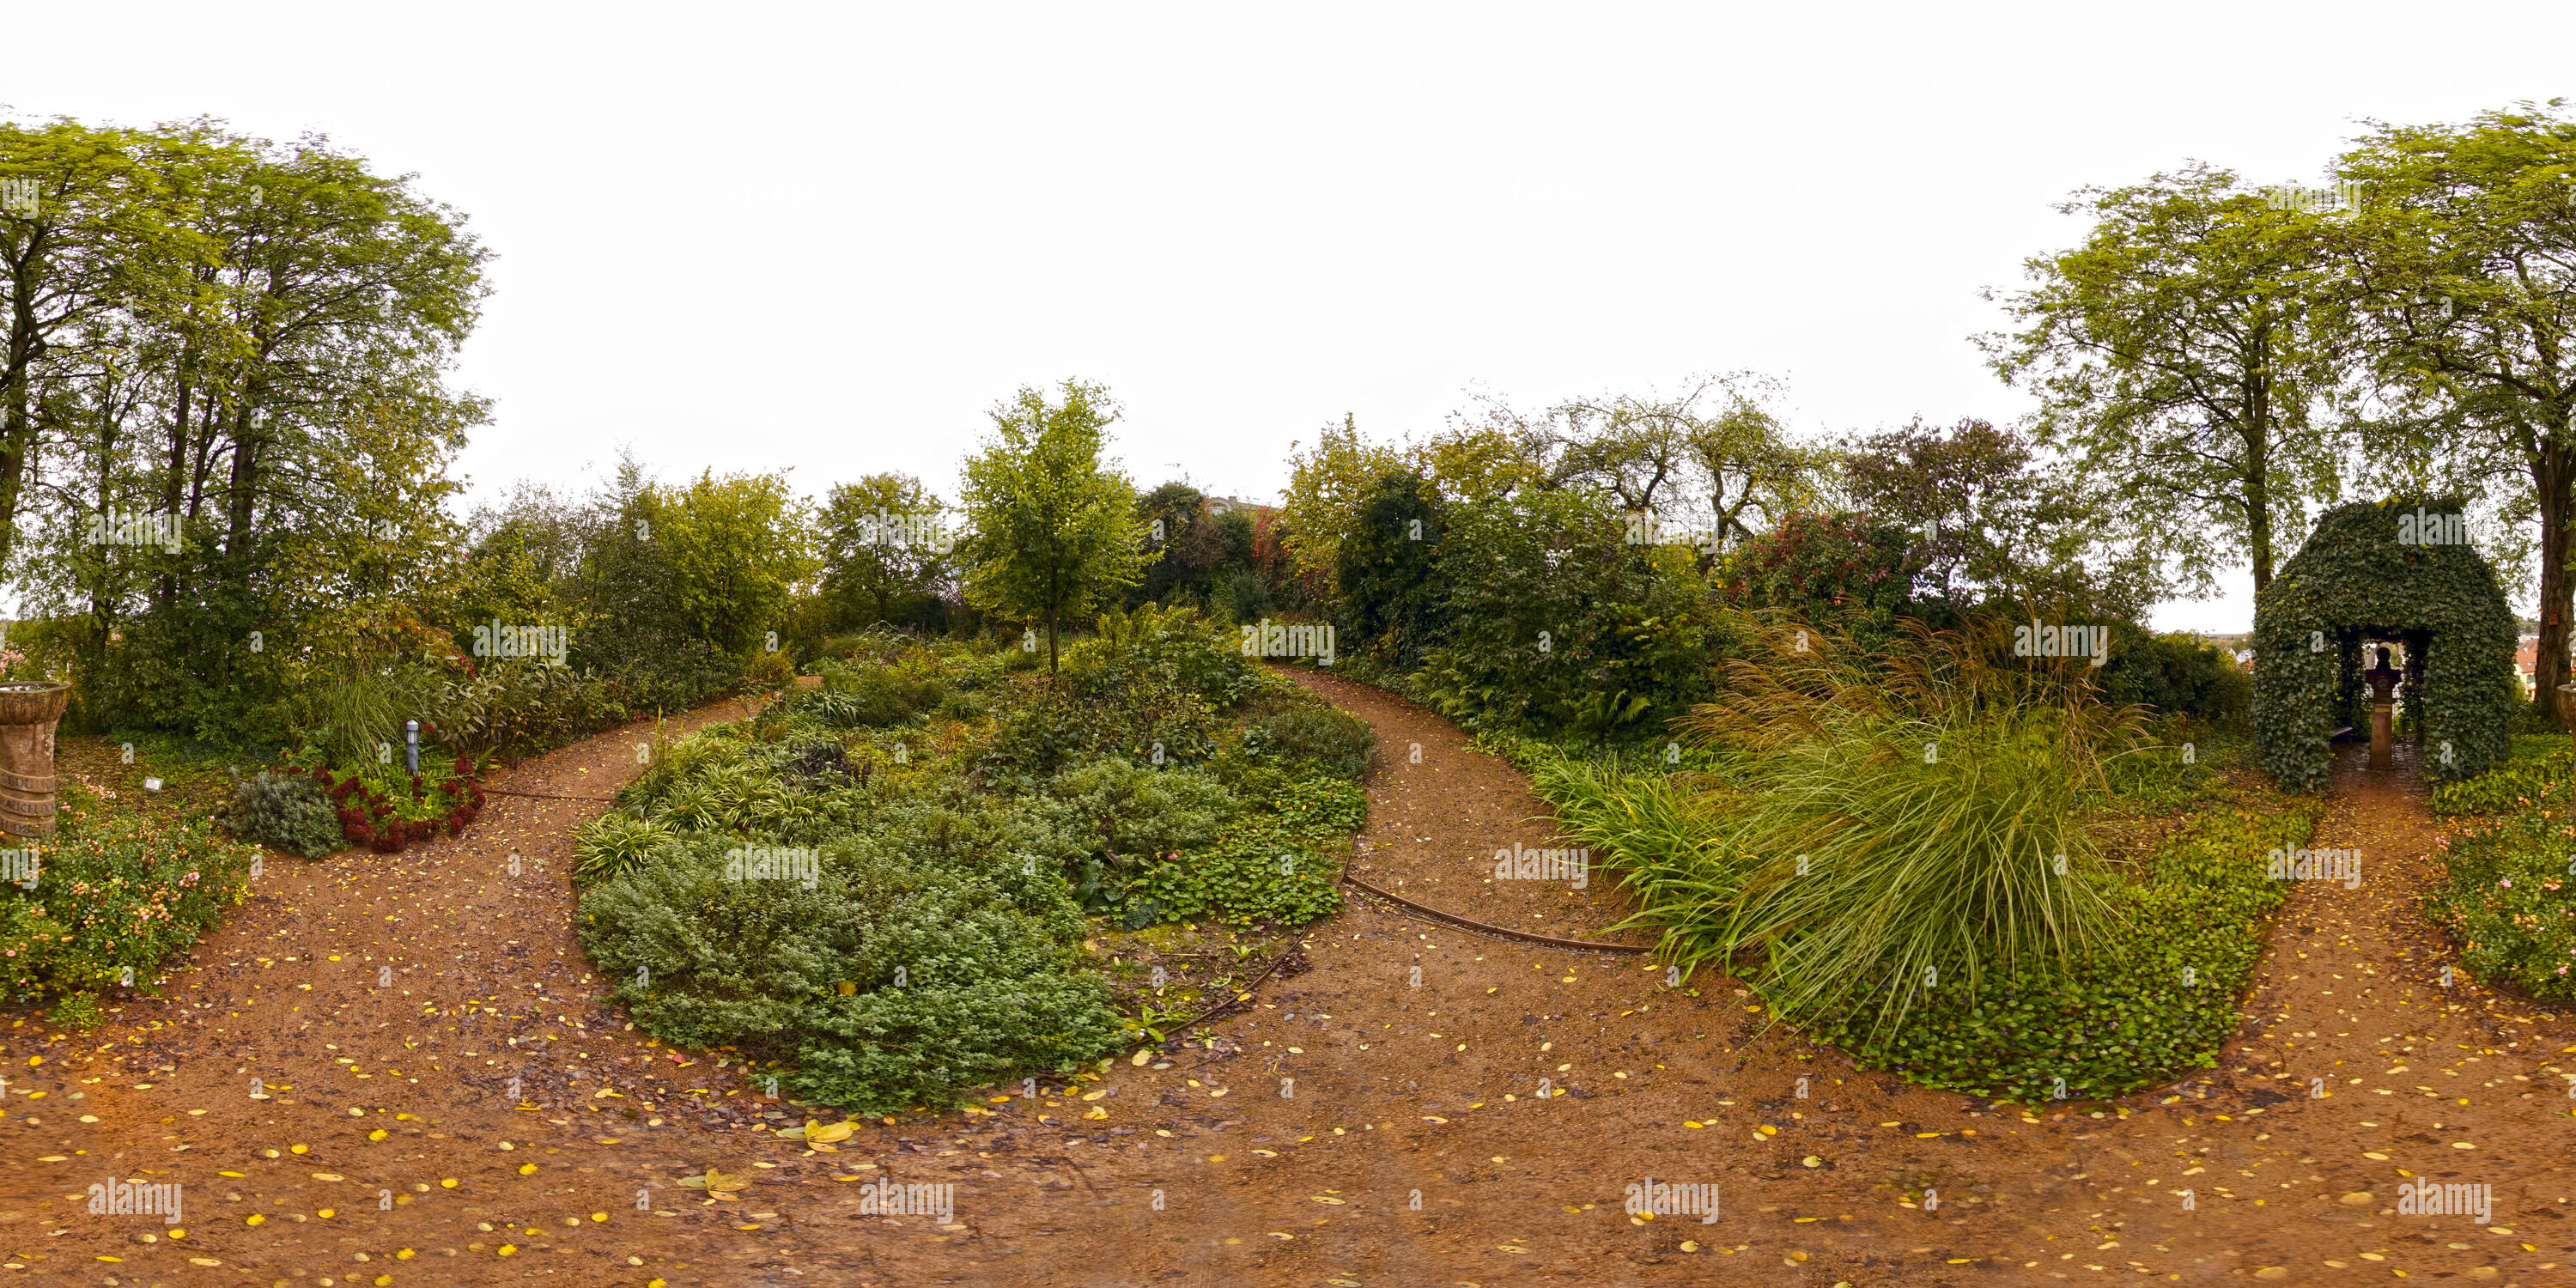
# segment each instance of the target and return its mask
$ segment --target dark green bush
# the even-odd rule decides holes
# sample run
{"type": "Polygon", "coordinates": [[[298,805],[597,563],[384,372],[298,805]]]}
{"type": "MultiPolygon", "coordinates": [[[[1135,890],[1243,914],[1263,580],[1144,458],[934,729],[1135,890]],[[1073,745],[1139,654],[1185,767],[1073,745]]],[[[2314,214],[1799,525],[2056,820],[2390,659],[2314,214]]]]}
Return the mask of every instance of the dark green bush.
{"type": "Polygon", "coordinates": [[[1445,639],[1428,650],[1411,686],[1444,713],[1470,726],[1584,740],[1631,742],[1651,737],[1711,693],[1710,666],[1718,639],[1707,589],[1686,550],[1627,543],[1628,525],[1605,495],[1565,490],[1516,496],[1502,504],[1451,507],[1441,534],[1440,569],[1447,586],[1445,639]]]}
{"type": "Polygon", "coordinates": [[[1099,758],[1056,779],[1048,785],[1047,795],[1072,807],[1100,841],[1105,855],[1114,867],[1134,866],[1175,850],[1212,845],[1236,811],[1235,799],[1215,778],[1195,770],[1141,768],[1121,758],[1099,758]]]}
{"type": "Polygon", "coordinates": [[[284,852],[318,860],[346,847],[343,826],[330,799],[310,775],[301,774],[278,775],[262,769],[255,778],[239,781],[232,805],[223,821],[234,834],[284,852]]]}
{"type": "Polygon", "coordinates": [[[2240,720],[2250,710],[2252,681],[2227,654],[2191,635],[2182,633],[2158,635],[2123,629],[2115,633],[2113,648],[2100,676],[2106,699],[2116,704],[2138,704],[2165,715],[2191,715],[2215,722],[2240,720]]]}
{"type": "Polygon", "coordinates": [[[1777,609],[1809,625],[1847,632],[1863,651],[1877,652],[1895,638],[1898,619],[1917,614],[1907,556],[1909,536],[1903,529],[1855,514],[1802,512],[1785,515],[1773,531],[1752,537],[1731,555],[1725,570],[1733,592],[1744,608],[1777,609]]]}
{"type": "Polygon", "coordinates": [[[1107,1054],[1123,1041],[1101,981],[1072,970],[1085,926],[1056,872],[1002,853],[991,820],[936,809],[901,813],[873,837],[822,848],[820,884],[811,891],[792,881],[725,881],[725,853],[740,841],[716,836],[663,845],[627,875],[595,886],[581,898],[579,929],[583,942],[643,1028],[668,1041],[692,1047],[732,1046],[756,1058],[790,1063],[782,1084],[796,1097],[871,1115],[955,1103],[969,1091],[1016,1074],[1061,1071],[1107,1054]]]}
{"type": "Polygon", "coordinates": [[[1362,780],[1376,752],[1376,733],[1365,721],[1331,706],[1300,703],[1252,722],[1241,739],[1240,752],[1244,757],[1282,763],[1353,781],[1362,780]]]}
{"type": "Polygon", "coordinates": [[[1435,485],[1417,473],[1396,470],[1378,477],[1358,498],[1354,522],[1338,547],[1335,581],[1341,595],[1335,614],[1348,641],[1346,652],[1376,656],[1399,666],[1417,666],[1425,650],[1444,635],[1448,594],[1440,563],[1442,518],[1435,485]]]}

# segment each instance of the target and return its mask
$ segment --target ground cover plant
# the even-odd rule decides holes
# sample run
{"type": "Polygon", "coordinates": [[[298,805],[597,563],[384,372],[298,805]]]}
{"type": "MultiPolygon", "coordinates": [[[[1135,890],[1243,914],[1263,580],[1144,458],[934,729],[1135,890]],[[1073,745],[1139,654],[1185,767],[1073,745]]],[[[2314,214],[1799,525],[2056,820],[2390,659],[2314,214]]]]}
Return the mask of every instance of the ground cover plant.
{"type": "Polygon", "coordinates": [[[821,687],[796,691],[744,723],[714,727],[669,745],[577,839],[578,932],[643,1029],[677,1044],[731,1049],[778,1073],[785,1093],[869,1114],[943,1103],[1008,1076],[1060,1072],[1159,1034],[1168,1018],[1142,985],[1085,950],[1101,936],[1171,928],[1272,936],[1337,909],[1340,858],[1367,808],[1357,781],[1374,751],[1367,729],[1249,664],[1229,636],[1189,611],[1151,608],[1109,614],[1098,633],[1063,649],[1059,675],[1040,675],[1025,640],[919,642],[888,633],[843,642],[816,670],[821,687]]]}
{"type": "Polygon", "coordinates": [[[2265,943],[2265,916],[2283,895],[2263,856],[2307,840],[2313,808],[2284,809],[2234,783],[2242,738],[2214,738],[2206,759],[2197,744],[2207,730],[2148,729],[2138,712],[2100,704],[2079,677],[2013,666],[1986,637],[1901,626],[1915,647],[1897,658],[1860,652],[1848,637],[1775,618],[1745,632],[1758,651],[1732,668],[1728,696],[1692,721],[1703,762],[1690,767],[1523,749],[1568,835],[1593,845],[1642,906],[1630,924],[1656,931],[1664,961],[1734,970],[1758,990],[1776,1017],[1923,1084],[2027,1101],[2112,1096],[2209,1064],[2237,1023],[2236,1001],[2265,943]],[[2196,740],[2187,764],[2174,733],[2196,740]],[[2153,838],[2124,849],[2111,836],[2153,838]]]}
{"type": "MultiPolygon", "coordinates": [[[[2446,880],[2433,892],[2432,909],[2436,920],[2461,944],[2462,960],[2480,979],[2552,1003],[2576,1001],[2576,876],[2568,842],[2568,808],[2555,789],[2565,780],[2566,752],[2563,738],[2548,738],[2559,745],[2547,756],[2525,761],[2534,790],[2507,804],[2503,813],[2462,821],[2457,832],[2443,839],[2440,855],[2447,867],[2446,880]]],[[[2467,790],[2484,779],[2515,773],[2511,765],[2456,785],[2467,790]]]]}
{"type": "Polygon", "coordinates": [[[2436,785],[2430,796],[2430,811],[2438,818],[2511,812],[2533,806],[2564,792],[2576,765],[2576,749],[2564,733],[2514,735],[2506,756],[2484,772],[2468,778],[2436,785]]]}
{"type": "Polygon", "coordinates": [[[326,768],[315,768],[312,776],[333,803],[347,841],[381,853],[396,853],[407,845],[440,834],[461,835],[481,810],[486,798],[470,758],[460,754],[446,765],[426,761],[420,772],[386,766],[375,770],[335,774],[326,768]]]}

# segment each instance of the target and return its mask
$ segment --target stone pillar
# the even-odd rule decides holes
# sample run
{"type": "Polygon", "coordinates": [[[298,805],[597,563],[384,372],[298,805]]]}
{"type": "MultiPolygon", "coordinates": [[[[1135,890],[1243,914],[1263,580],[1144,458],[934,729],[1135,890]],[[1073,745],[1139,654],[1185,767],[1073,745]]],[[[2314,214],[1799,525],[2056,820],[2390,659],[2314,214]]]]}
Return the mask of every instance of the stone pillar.
{"type": "Polygon", "coordinates": [[[0,682],[0,833],[12,837],[46,836],[54,833],[57,781],[54,774],[55,729],[68,704],[71,685],[58,682],[0,682]]]}
{"type": "Polygon", "coordinates": [[[2393,701],[2378,700],[2371,703],[2371,720],[2369,769],[2384,770],[2392,767],[2393,718],[2393,701]]]}

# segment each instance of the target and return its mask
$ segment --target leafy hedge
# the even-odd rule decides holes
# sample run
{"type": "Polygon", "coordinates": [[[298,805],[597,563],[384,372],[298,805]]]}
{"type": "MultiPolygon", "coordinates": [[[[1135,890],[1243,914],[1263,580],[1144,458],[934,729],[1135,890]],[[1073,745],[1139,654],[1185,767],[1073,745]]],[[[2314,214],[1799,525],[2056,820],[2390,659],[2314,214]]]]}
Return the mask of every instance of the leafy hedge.
{"type": "Polygon", "coordinates": [[[2251,702],[2252,682],[2223,651],[2187,633],[2154,634],[2143,631],[2117,630],[2110,655],[2100,675],[2105,699],[2115,704],[2137,704],[2167,715],[2190,715],[2213,721],[2237,721],[2247,714],[2251,702]]]}
{"type": "Polygon", "coordinates": [[[2030,1102],[2111,1097],[2161,1083],[2186,1069],[2215,1067],[2217,1053],[2240,1025],[2238,1002],[2267,941],[2267,915],[2284,897],[2283,883],[2265,878],[2266,852],[2306,844],[2313,834],[2317,807],[2303,804],[2271,818],[2238,811],[2206,815],[2155,854],[2145,879],[2116,888],[2128,924],[2079,951],[2063,967],[2052,963],[1989,972],[1975,988],[1929,989],[1896,1027],[1873,1041],[1861,1040],[1875,1009],[1797,1018],[1825,1040],[1848,1045],[1857,1060],[1933,1087],[2030,1102]]]}
{"type": "Polygon", "coordinates": [[[1913,539],[1903,528],[1851,513],[1797,512],[1785,515],[1773,531],[1753,536],[1737,551],[1729,566],[1732,593],[1744,607],[1781,609],[1802,622],[1843,630],[1864,650],[1877,651],[1896,639],[1898,619],[1917,614],[1907,550],[1913,539]]]}
{"type": "Polygon", "coordinates": [[[2456,500],[2412,496],[2341,506],[2324,514],[2310,538],[2257,598],[2253,713],[2259,762],[2287,790],[2313,792],[2324,788],[2330,763],[2329,734],[2352,714],[2354,658],[2363,629],[2431,631],[2424,681],[2425,772],[2436,783],[2474,777],[2505,752],[2518,692],[2512,666],[2517,630],[2493,568],[2469,546],[2398,544],[2400,512],[2460,512],[2456,500]]]}
{"type": "Polygon", "coordinates": [[[1710,665],[1718,639],[1712,602],[1687,550],[1627,543],[1628,525],[1606,497],[1568,490],[1515,495],[1507,501],[1450,509],[1440,547],[1449,631],[1407,686],[1446,714],[1473,728],[1506,728],[1550,737],[1621,742],[1649,737],[1712,692],[1710,665]]]}
{"type": "Polygon", "coordinates": [[[0,884],[0,982],[13,1002],[31,1002],[50,996],[66,1000],[69,1019],[93,1014],[89,993],[125,983],[128,968],[136,987],[152,986],[164,958],[189,946],[243,895],[256,847],[222,843],[209,824],[197,818],[174,822],[152,811],[118,807],[76,781],[66,781],[58,801],[58,830],[52,837],[13,841],[10,848],[38,850],[40,868],[33,891],[14,883],[0,884]]]}
{"type": "Polygon", "coordinates": [[[2505,984],[2532,997],[2558,1003],[2576,1002],[2576,860],[2572,860],[2563,808],[2544,810],[2534,804],[2486,826],[2472,824],[2444,842],[2448,877],[2433,897],[2434,918],[2461,942],[2463,962],[2482,980],[2505,984]]]}

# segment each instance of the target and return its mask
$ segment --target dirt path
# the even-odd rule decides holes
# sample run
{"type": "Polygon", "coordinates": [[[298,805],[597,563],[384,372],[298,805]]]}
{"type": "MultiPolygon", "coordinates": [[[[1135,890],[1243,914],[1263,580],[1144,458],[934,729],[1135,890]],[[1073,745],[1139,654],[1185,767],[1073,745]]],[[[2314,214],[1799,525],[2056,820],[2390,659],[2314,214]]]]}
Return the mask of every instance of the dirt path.
{"type": "MultiPolygon", "coordinates": [[[[2454,1274],[2501,1284],[2568,1284],[2571,1118],[2554,1062],[2575,1041],[2567,1021],[2437,976],[2448,956],[2416,911],[2432,829],[2410,794],[2346,767],[2317,845],[2363,849],[2359,889],[2313,883],[2291,895],[2238,1048],[2200,1080],[2113,1106],[2035,1116],[1854,1071],[1840,1055],[1755,1026],[1738,985],[1704,976],[1694,997],[1636,959],[1546,949],[1435,926],[1359,901],[1306,937],[1307,972],[1274,980],[1206,1046],[1115,1066],[1106,1082],[864,1132],[827,1156],[722,1121],[754,1098],[702,1058],[684,1072],[600,1011],[569,929],[569,830],[597,805],[504,798],[468,836],[386,860],[354,857],[273,874],[171,984],[171,1005],[127,1005],[122,1023],[76,1043],[9,1032],[0,1055],[43,1085],[13,1084],[0,1135],[0,1237],[43,1283],[363,1283],[778,1284],[1975,1284],[2106,1278],[2339,1280],[2454,1274]],[[110,1175],[187,1183],[186,1239],[139,1244],[155,1218],[89,1217],[64,1196],[110,1175]],[[2492,1183],[2495,1227],[2391,1213],[2399,1167],[2426,1179],[2492,1183]],[[1626,1186],[1647,1181],[1718,1186],[1722,1217],[1635,1221],[1621,1211],[1626,1186]],[[860,1215],[860,1178],[954,1185],[954,1217],[860,1215]],[[741,1203],[712,1203],[669,1184],[712,1163],[759,1179],[741,1203]],[[543,1109],[515,1111],[502,1082],[516,1070],[543,1109]],[[510,848],[551,867],[506,877],[510,848]],[[277,1088],[266,1103],[245,1098],[254,1073],[277,1088]],[[2310,1100],[2308,1078],[2352,1081],[2310,1100]],[[458,1021],[487,998],[499,1020],[458,1021]]],[[[1548,839],[1523,778],[1421,707],[1328,676],[1309,683],[1375,726],[1387,754],[1354,870],[1423,903],[1548,934],[1597,936],[1622,913],[1614,891],[1491,877],[1494,850],[1548,839]]],[[[530,762],[509,786],[600,794],[631,769],[631,735],[620,732],[530,762]]]]}
{"type": "MultiPolygon", "coordinates": [[[[701,1057],[686,1067],[641,1041],[595,1001],[608,987],[588,970],[571,931],[571,831],[604,808],[596,802],[498,794],[469,833],[384,857],[355,851],[318,864],[272,856],[245,903],[169,973],[166,1002],[131,996],[102,1030],[70,1036],[21,1020],[0,1043],[10,1083],[0,1130],[0,1233],[10,1269],[45,1284],[647,1283],[795,1282],[794,1241],[782,1253],[747,1208],[716,1215],[671,1181],[715,1163],[744,1171],[755,1156],[742,1084],[701,1057]],[[116,1179],[182,1184],[182,1220],[88,1214],[87,1186],[116,1179]]],[[[655,736],[650,723],[628,726],[524,763],[492,784],[515,791],[604,798],[637,769],[636,747],[655,736]]],[[[669,723],[665,737],[744,711],[727,702],[669,723]]]]}

